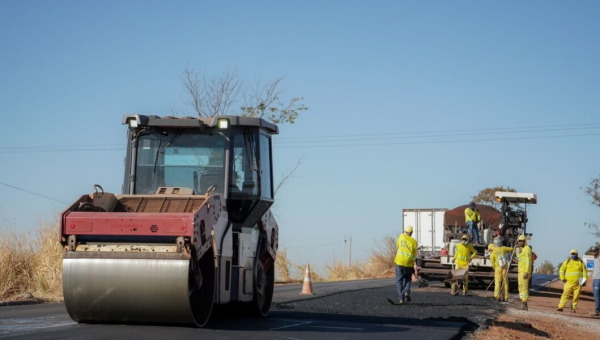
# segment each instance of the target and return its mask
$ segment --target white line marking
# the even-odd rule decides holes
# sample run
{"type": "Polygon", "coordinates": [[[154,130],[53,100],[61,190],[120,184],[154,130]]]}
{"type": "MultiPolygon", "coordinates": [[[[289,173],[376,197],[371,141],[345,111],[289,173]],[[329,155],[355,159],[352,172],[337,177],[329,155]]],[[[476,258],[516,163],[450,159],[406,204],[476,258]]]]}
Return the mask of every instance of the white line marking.
{"type": "Polygon", "coordinates": [[[366,329],[362,328],[348,327],[343,327],[325,326],[311,326],[311,328],[317,328],[332,329],[349,330],[359,331],[363,331],[366,329]]]}
{"type": "Polygon", "coordinates": [[[302,340],[304,339],[289,337],[285,336],[275,335],[275,337],[276,337],[292,340],[302,340]]]}
{"type": "Polygon", "coordinates": [[[304,322],[290,325],[274,328],[270,329],[271,331],[276,330],[278,330],[293,327],[307,324],[314,323],[311,321],[307,321],[309,322],[304,322]]]}

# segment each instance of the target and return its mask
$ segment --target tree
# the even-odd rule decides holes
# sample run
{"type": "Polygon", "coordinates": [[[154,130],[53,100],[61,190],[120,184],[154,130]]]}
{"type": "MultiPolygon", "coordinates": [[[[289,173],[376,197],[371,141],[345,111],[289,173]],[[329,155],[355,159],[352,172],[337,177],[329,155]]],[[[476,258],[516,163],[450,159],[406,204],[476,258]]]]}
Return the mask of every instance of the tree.
{"type": "MultiPolygon", "coordinates": [[[[589,186],[584,189],[584,190],[592,199],[591,203],[595,206],[600,208],[600,177],[591,180],[589,186]]],[[[593,221],[589,221],[584,224],[590,229],[592,234],[596,237],[600,237],[600,223],[593,221]]]]}
{"type": "MultiPolygon", "coordinates": [[[[237,68],[226,68],[222,75],[213,76],[202,74],[198,71],[187,66],[182,73],[182,83],[186,98],[183,102],[193,109],[199,117],[212,117],[216,115],[237,115],[262,118],[276,124],[288,123],[294,124],[300,113],[309,109],[301,102],[303,98],[295,97],[286,102],[282,101],[283,91],[279,88],[284,77],[277,78],[265,85],[258,80],[253,87],[248,86],[246,81],[239,73],[237,68]],[[234,106],[241,101],[245,105],[234,106]]],[[[291,180],[294,174],[301,164],[302,159],[299,159],[294,167],[283,174],[275,188],[275,193],[291,180]]],[[[172,115],[182,115],[184,111],[176,107],[171,107],[172,115]]]]}
{"type": "MultiPolygon", "coordinates": [[[[192,108],[199,117],[211,117],[217,115],[237,115],[262,118],[276,124],[286,123],[293,124],[301,112],[309,109],[302,102],[303,98],[299,97],[292,98],[288,101],[284,101],[282,97],[284,92],[279,88],[284,77],[277,78],[265,85],[258,80],[254,86],[247,86],[247,82],[238,72],[236,68],[227,68],[223,74],[216,76],[204,75],[194,69],[186,67],[183,72],[182,82],[186,97],[183,103],[192,108]],[[241,101],[243,105],[236,106],[241,101]]],[[[178,114],[182,111],[172,107],[171,111],[178,114]]]]}
{"type": "Polygon", "coordinates": [[[499,210],[501,207],[501,203],[496,201],[495,192],[497,191],[512,192],[516,192],[518,191],[510,187],[496,186],[498,187],[488,188],[482,189],[477,195],[473,197],[473,201],[478,204],[482,204],[494,207],[494,208],[499,210]]]}
{"type": "Polygon", "coordinates": [[[542,274],[547,274],[548,272],[553,273],[555,272],[555,266],[553,265],[548,261],[544,261],[541,265],[539,271],[542,274]]]}

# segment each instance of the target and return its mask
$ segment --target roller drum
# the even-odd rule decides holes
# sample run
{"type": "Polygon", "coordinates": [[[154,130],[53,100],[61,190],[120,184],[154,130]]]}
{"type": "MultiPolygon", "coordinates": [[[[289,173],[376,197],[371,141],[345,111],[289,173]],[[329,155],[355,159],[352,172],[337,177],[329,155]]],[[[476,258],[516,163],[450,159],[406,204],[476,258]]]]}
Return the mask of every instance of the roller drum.
{"type": "MultiPolygon", "coordinates": [[[[124,255],[112,253],[106,254],[80,254],[75,253],[66,254],[63,260],[63,279],[65,304],[72,319],[79,322],[142,323],[186,324],[202,325],[206,321],[195,322],[190,290],[190,260],[178,254],[138,254],[137,258],[131,253],[124,255]]],[[[212,305],[213,301],[201,301],[212,305]]]]}

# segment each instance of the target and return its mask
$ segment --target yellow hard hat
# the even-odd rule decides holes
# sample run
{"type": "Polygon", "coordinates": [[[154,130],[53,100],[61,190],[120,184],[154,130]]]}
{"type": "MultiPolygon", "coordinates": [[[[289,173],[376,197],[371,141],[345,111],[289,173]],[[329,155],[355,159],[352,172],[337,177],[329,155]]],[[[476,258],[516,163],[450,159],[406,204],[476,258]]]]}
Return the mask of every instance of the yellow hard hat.
{"type": "Polygon", "coordinates": [[[570,252],[570,254],[578,254],[578,253],[577,249],[572,249],[570,252]]]}
{"type": "Polygon", "coordinates": [[[494,244],[489,244],[488,249],[490,251],[494,249],[494,244]]]}
{"type": "Polygon", "coordinates": [[[412,226],[408,226],[405,228],[405,232],[411,233],[413,232],[413,228],[412,226]]]}
{"type": "Polygon", "coordinates": [[[468,240],[468,236],[467,235],[463,235],[461,238],[461,240],[468,240]]]}
{"type": "Polygon", "coordinates": [[[526,239],[525,235],[520,235],[518,239],[520,241],[525,241],[526,239]]]}

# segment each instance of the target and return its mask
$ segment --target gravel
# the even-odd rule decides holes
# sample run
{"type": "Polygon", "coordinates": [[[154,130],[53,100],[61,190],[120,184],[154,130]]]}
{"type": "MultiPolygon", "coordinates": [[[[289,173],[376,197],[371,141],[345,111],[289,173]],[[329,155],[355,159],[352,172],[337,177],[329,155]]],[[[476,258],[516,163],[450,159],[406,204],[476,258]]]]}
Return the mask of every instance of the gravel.
{"type": "Polygon", "coordinates": [[[549,313],[545,311],[536,311],[532,310],[526,311],[513,309],[509,309],[505,312],[510,315],[514,315],[518,317],[529,317],[536,316],[542,318],[549,318],[554,319],[570,326],[574,325],[582,327],[600,333],[600,324],[597,319],[584,318],[580,318],[574,317],[568,314],[566,315],[549,313]]]}

